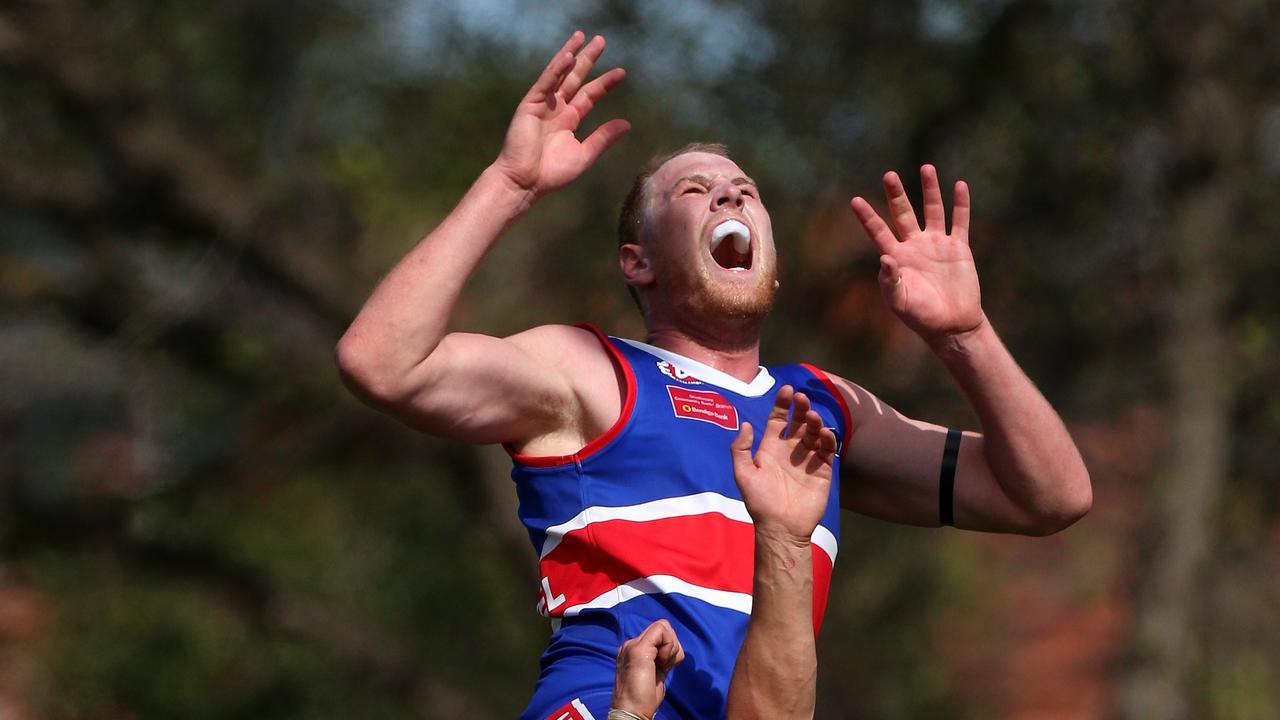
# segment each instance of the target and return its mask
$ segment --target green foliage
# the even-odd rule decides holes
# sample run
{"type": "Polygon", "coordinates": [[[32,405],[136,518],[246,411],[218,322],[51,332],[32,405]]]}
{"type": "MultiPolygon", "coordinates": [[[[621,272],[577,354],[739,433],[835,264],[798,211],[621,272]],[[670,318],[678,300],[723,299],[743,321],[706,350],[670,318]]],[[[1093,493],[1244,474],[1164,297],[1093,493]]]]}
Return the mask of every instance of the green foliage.
{"type": "MultiPolygon", "coordinates": [[[[1165,358],[1179,289],[1208,264],[1219,273],[1229,463],[1206,562],[1239,606],[1215,600],[1194,622],[1207,652],[1194,670],[1198,715],[1222,719],[1274,716],[1280,649],[1262,616],[1272,607],[1277,512],[1275,439],[1280,433],[1277,272],[1280,268],[1280,98],[1274,85],[1280,20],[1271,2],[1238,2],[1218,10],[1137,0],[1107,4],[937,0],[735,4],[615,2],[548,7],[379,0],[250,3],[19,2],[0,10],[0,483],[1,587],[35,588],[50,619],[39,631],[8,630],[38,672],[16,697],[47,717],[514,717],[529,695],[547,627],[533,611],[532,552],[506,510],[512,488],[483,450],[423,439],[353,401],[333,371],[332,346],[380,275],[441,218],[496,152],[512,109],[554,46],[576,24],[608,35],[604,66],[624,65],[630,76],[587,123],[626,116],[636,129],[579,182],[545,200],[496,247],[467,288],[455,325],[501,335],[538,323],[589,320],[625,336],[643,332],[612,262],[617,204],[644,159],[696,139],[725,141],[763,187],[782,251],[783,296],[766,332],[766,360],[810,359],[866,385],[906,414],[964,426],[977,421],[919,342],[902,333],[877,302],[874,253],[848,220],[847,197],[860,193],[880,205],[879,175],[897,168],[915,193],[914,167],[928,160],[974,187],[974,241],[987,311],[1018,358],[1082,440],[1097,489],[1094,515],[1059,539],[1053,563],[1012,541],[993,541],[1022,562],[994,558],[989,546],[946,534],[849,518],[821,643],[820,717],[994,717],[1016,710],[1016,691],[991,681],[1020,607],[1001,591],[1030,576],[1066,607],[1056,625],[1126,603],[1154,537],[1138,521],[1159,507],[1156,463],[1177,406],[1165,358]],[[1218,194],[1232,201],[1209,264],[1176,242],[1189,205],[1218,194]]],[[[1120,635],[1086,659],[1104,668],[1089,688],[1115,689],[1130,640],[1120,635]]]]}

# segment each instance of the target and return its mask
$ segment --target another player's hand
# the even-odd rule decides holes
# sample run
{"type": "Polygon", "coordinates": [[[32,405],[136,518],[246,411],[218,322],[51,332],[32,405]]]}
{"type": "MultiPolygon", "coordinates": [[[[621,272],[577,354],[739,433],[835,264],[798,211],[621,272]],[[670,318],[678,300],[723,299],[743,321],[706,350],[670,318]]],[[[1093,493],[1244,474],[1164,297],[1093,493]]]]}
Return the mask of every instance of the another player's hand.
{"type": "Polygon", "coordinates": [[[611,708],[624,710],[650,718],[654,717],[665,696],[667,673],[685,659],[684,651],[671,625],[664,619],[659,619],[648,626],[642,634],[625,642],[618,651],[615,681],[611,704],[611,708]]]}
{"type": "Polygon", "coordinates": [[[778,391],[757,452],[752,456],[753,431],[749,423],[744,422],[731,448],[735,478],[747,508],[758,530],[786,533],[787,538],[807,543],[826,510],[830,491],[833,458],[836,450],[836,439],[832,430],[823,426],[821,416],[811,408],[809,399],[788,385],[778,391]]]}
{"type": "Polygon", "coordinates": [[[532,199],[561,188],[579,176],[594,163],[601,153],[630,129],[628,121],[617,119],[606,122],[580,142],[576,135],[580,123],[598,101],[623,80],[626,72],[620,68],[611,69],[587,83],[588,75],[605,47],[605,39],[598,35],[584,45],[585,35],[576,30],[551,60],[518,106],[508,129],[502,150],[494,166],[514,187],[529,194],[532,199]]]}
{"type": "Polygon", "coordinates": [[[975,330],[987,321],[981,307],[979,283],[968,237],[970,210],[969,188],[963,180],[955,183],[951,231],[948,235],[944,206],[936,170],[932,165],[921,166],[924,228],[920,227],[913,207],[897,174],[889,171],[882,180],[897,236],[864,198],[852,198],[851,205],[864,230],[881,253],[879,280],[882,295],[894,313],[927,341],[935,342],[975,330]]]}

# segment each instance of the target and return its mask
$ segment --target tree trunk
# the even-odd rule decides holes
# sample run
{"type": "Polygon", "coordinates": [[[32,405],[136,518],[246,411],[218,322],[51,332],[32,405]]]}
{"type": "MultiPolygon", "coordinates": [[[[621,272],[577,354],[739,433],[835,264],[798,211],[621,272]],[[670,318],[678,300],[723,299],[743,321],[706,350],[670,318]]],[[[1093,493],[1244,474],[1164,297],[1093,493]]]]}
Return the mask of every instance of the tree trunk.
{"type": "Polygon", "coordinates": [[[1219,75],[1212,59],[1232,29],[1213,8],[1201,8],[1202,12],[1165,27],[1164,43],[1171,64],[1180,69],[1181,81],[1170,85],[1169,166],[1158,186],[1165,191],[1167,213],[1159,220],[1168,230],[1155,233],[1168,239],[1163,252],[1170,282],[1161,312],[1163,329],[1160,353],[1167,376],[1169,425],[1168,452],[1149,488],[1151,513],[1134,600],[1132,652],[1118,687],[1116,714],[1121,719],[1157,718],[1178,720],[1199,715],[1192,679],[1202,665],[1204,612],[1207,596],[1207,562],[1216,537],[1215,519],[1229,467],[1229,426],[1233,392],[1230,379],[1230,337],[1224,325],[1232,278],[1223,247],[1233,238],[1242,196],[1241,170],[1251,129],[1243,99],[1219,75]]]}
{"type": "Polygon", "coordinates": [[[1221,229],[1229,223],[1231,203],[1223,191],[1208,191],[1189,201],[1188,207],[1175,217],[1174,251],[1180,256],[1179,278],[1171,295],[1163,353],[1170,375],[1170,451],[1159,478],[1150,486],[1153,497],[1152,536],[1158,539],[1143,573],[1134,608],[1134,641],[1132,662],[1122,680],[1118,711],[1121,718],[1187,718],[1194,714],[1187,681],[1202,652],[1196,630],[1204,596],[1205,561],[1215,534],[1213,523],[1228,464],[1227,439],[1230,393],[1226,378],[1228,340],[1222,326],[1225,280],[1221,262],[1215,262],[1215,244],[1221,229]]]}

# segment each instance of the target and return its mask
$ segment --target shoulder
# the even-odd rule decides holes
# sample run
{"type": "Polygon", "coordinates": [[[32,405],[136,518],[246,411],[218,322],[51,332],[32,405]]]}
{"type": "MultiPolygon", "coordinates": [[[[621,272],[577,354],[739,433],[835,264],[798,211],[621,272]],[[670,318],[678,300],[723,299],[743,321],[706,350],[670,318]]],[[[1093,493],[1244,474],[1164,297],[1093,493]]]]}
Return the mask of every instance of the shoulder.
{"type": "Polygon", "coordinates": [[[579,402],[589,419],[617,414],[621,389],[625,393],[625,370],[609,349],[610,343],[602,333],[591,326],[556,324],[535,327],[511,336],[506,339],[543,366],[554,368],[579,402]]]}
{"type": "Polygon", "coordinates": [[[586,326],[558,324],[548,324],[534,327],[510,336],[506,340],[540,362],[558,367],[567,372],[587,366],[602,365],[607,368],[611,363],[603,336],[586,326]]]}
{"type": "Polygon", "coordinates": [[[899,413],[873,393],[857,383],[834,373],[828,372],[816,366],[805,364],[803,366],[818,377],[826,387],[843,405],[849,425],[849,431],[855,430],[860,426],[878,419],[903,419],[899,413]]]}

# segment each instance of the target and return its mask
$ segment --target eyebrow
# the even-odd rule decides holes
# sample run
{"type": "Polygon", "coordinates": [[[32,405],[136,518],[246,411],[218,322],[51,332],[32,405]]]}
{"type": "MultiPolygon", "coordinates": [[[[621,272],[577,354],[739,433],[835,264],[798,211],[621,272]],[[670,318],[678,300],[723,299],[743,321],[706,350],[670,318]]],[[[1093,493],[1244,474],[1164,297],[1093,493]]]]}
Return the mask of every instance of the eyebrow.
{"type": "MultiPolygon", "coordinates": [[[[682,182],[687,181],[693,181],[705,186],[711,185],[711,180],[710,176],[699,174],[685,176],[678,179],[670,186],[672,190],[682,182]]],[[[746,176],[738,176],[731,180],[732,184],[737,185],[746,185],[757,186],[757,182],[746,176]]]]}

